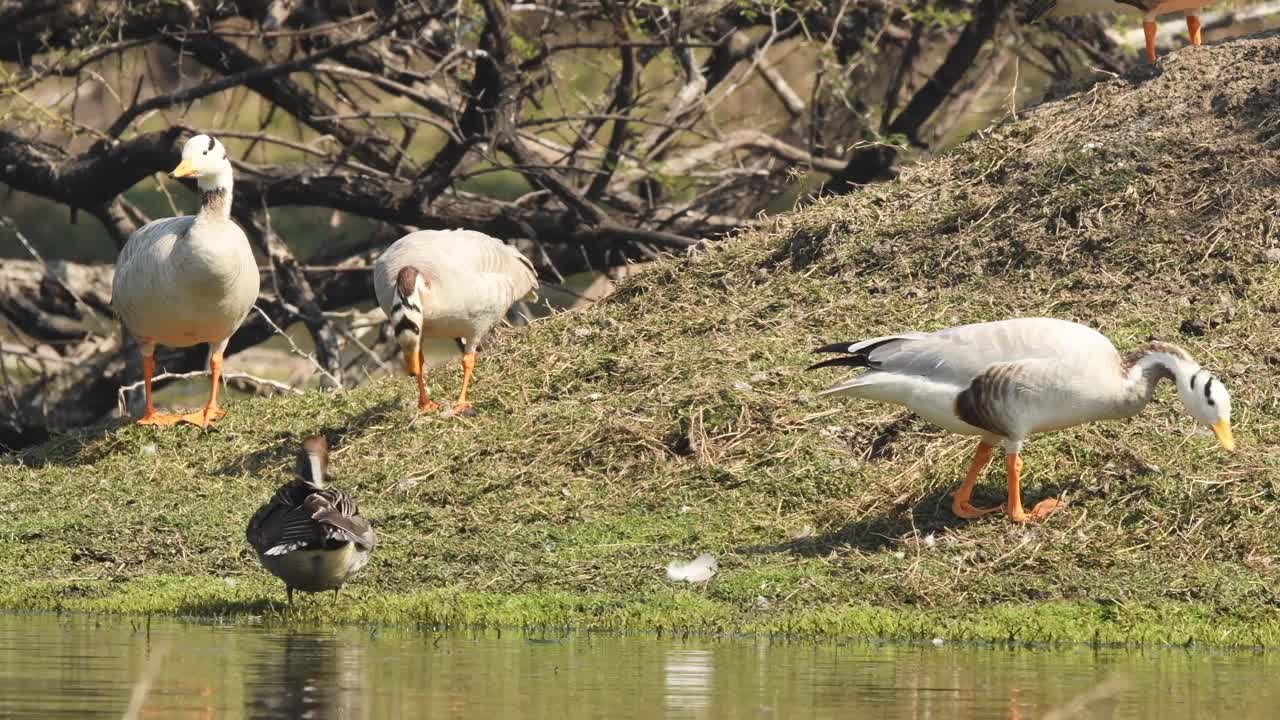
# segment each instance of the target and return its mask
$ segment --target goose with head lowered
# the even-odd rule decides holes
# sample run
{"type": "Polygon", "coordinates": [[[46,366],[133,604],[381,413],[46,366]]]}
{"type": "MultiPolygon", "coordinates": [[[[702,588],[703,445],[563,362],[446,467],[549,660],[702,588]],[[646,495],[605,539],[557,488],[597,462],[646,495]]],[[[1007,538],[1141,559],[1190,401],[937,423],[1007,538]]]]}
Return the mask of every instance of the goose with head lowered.
{"type": "Polygon", "coordinates": [[[132,234],[117,259],[112,289],[112,307],[139,344],[143,358],[145,409],[139,424],[167,426],[187,422],[204,427],[226,414],[217,403],[224,351],[230,338],[251,310],[259,292],[259,269],[244,232],[231,219],[232,167],[223,144],[208,135],[196,135],[184,145],[181,162],[170,174],[177,178],[195,177],[202,200],[197,215],[157,219],[132,234]],[[157,344],[182,348],[208,342],[211,385],[208,400],[203,410],[185,414],[156,413],[151,396],[157,344]]]}
{"type": "Polygon", "coordinates": [[[1154,340],[1122,357],[1106,337],[1085,325],[1051,318],[1021,318],[959,326],[930,333],[908,332],[859,341],[830,344],[816,349],[815,353],[839,353],[839,357],[813,364],[809,369],[837,366],[865,368],[865,372],[831,386],[819,395],[840,394],[902,405],[949,432],[981,438],[965,479],[953,496],[952,510],[958,516],[969,520],[1001,508],[975,508],[970,501],[973,488],[997,444],[1004,445],[1008,492],[1003,508],[1010,520],[1021,523],[1042,520],[1059,507],[1058,500],[1046,499],[1025,513],[1020,498],[1021,449],[1028,436],[1091,422],[1135,416],[1147,405],[1162,378],[1173,381],[1185,410],[1197,421],[1211,428],[1224,449],[1234,450],[1230,397],[1224,385],[1179,346],[1154,340]]]}
{"type": "Polygon", "coordinates": [[[1201,23],[1198,12],[1205,6],[1212,4],[1211,0],[1031,0],[1025,7],[1025,23],[1035,23],[1047,17],[1076,16],[1108,12],[1118,12],[1142,15],[1147,59],[1150,64],[1156,63],[1155,40],[1157,27],[1156,17],[1163,14],[1180,11],[1184,13],[1190,41],[1193,47],[1201,46],[1201,23]]]}
{"type": "Polygon", "coordinates": [[[322,435],[315,435],[304,440],[298,456],[294,479],[279,488],[272,499],[258,510],[251,519],[246,530],[246,538],[265,568],[285,582],[290,606],[295,589],[307,592],[337,591],[364,568],[377,541],[376,535],[352,498],[341,490],[326,484],[329,450],[328,443],[322,435]]]}
{"type": "Polygon", "coordinates": [[[424,381],[422,340],[430,338],[455,340],[462,355],[462,380],[460,393],[451,411],[457,415],[470,409],[467,396],[479,344],[516,301],[533,291],[538,282],[532,262],[516,249],[480,232],[458,229],[446,231],[417,231],[404,236],[387,248],[374,263],[374,284],[378,302],[389,320],[402,353],[405,372],[417,378],[419,410],[434,410],[439,406],[428,397],[424,381]]]}

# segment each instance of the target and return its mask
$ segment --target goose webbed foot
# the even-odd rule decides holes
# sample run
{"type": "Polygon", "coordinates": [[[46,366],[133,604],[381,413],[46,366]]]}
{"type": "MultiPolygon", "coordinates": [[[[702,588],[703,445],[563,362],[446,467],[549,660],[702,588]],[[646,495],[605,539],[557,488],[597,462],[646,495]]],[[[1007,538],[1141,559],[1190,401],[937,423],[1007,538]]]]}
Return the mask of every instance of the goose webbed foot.
{"type": "Polygon", "coordinates": [[[953,514],[960,518],[970,520],[980,518],[990,513],[998,512],[1002,509],[1000,506],[986,507],[977,507],[967,502],[963,502],[953,499],[952,508],[953,514]]]}
{"type": "Polygon", "coordinates": [[[214,422],[220,419],[226,415],[226,411],[217,406],[211,406],[200,410],[178,416],[179,422],[186,422],[203,428],[207,428],[214,422]]]}
{"type": "Polygon", "coordinates": [[[1036,504],[1030,513],[1025,512],[1021,501],[1020,490],[1020,478],[1023,462],[1019,454],[1014,453],[1006,455],[1006,467],[1008,478],[1008,497],[1006,502],[1002,507],[1010,521],[1021,524],[1038,522],[1042,521],[1066,504],[1056,499],[1045,499],[1036,504]]]}
{"type": "Polygon", "coordinates": [[[136,424],[144,426],[171,427],[183,421],[185,416],[181,414],[158,413],[151,410],[138,420],[136,424]]]}
{"type": "Polygon", "coordinates": [[[1011,522],[1023,524],[1041,522],[1066,504],[1058,500],[1050,498],[1038,502],[1030,513],[1025,512],[1019,502],[1012,511],[1003,506],[1011,522]]]}
{"type": "Polygon", "coordinates": [[[439,404],[428,398],[423,397],[419,399],[417,407],[420,412],[433,412],[439,410],[440,406],[439,404]]]}

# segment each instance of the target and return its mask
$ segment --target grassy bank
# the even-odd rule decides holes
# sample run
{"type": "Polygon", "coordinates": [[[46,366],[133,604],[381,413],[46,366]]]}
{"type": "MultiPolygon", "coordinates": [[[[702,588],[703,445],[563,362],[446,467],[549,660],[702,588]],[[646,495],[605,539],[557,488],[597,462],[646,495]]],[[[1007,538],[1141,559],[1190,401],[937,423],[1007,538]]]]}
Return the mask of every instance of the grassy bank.
{"type": "MultiPolygon", "coordinates": [[[[323,430],[334,444],[334,477],[358,498],[383,540],[366,574],[339,599],[309,598],[297,619],[681,629],[1041,641],[1082,640],[1280,646],[1280,547],[1274,515],[1280,484],[1280,225],[1279,111],[1280,37],[1271,36],[1171,54],[1160,65],[1042,106],[887,184],[778,218],[769,227],[639,274],[606,303],[499,334],[476,370],[474,419],[414,415],[410,381],[386,378],[347,393],[237,402],[213,431],[110,426],[65,436],[0,465],[0,607],[278,617],[284,591],[257,566],[242,536],[246,519],[284,478],[299,438],[323,430]],[[950,515],[948,493],[963,473],[973,441],[945,435],[891,406],[811,397],[837,374],[805,371],[811,348],[824,342],[1033,313],[1072,318],[1100,328],[1124,351],[1154,336],[1181,343],[1232,389],[1238,451],[1227,455],[1185,416],[1168,386],[1139,418],[1034,438],[1026,450],[1025,500],[1063,495],[1071,504],[1041,526],[1013,527],[997,516],[966,523],[950,515]],[[704,551],[717,555],[721,572],[705,587],[672,587],[661,568],[704,551]]],[[[1000,502],[1004,476],[994,468],[979,486],[978,503],[1000,502]]],[[[458,375],[452,367],[431,376],[435,396],[456,393],[458,375]]]]}

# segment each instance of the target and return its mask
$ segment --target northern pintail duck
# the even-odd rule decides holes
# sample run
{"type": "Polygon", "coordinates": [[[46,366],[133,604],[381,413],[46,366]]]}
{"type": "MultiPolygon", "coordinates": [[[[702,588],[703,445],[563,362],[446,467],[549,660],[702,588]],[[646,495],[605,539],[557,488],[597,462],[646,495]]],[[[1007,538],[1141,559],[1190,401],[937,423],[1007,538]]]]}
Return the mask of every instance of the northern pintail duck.
{"type": "Polygon", "coordinates": [[[306,592],[337,591],[364,568],[378,540],[368,521],[360,515],[357,503],[340,489],[325,485],[328,463],[328,444],[323,436],[317,435],[305,439],[298,456],[294,479],[279,488],[272,499],[258,510],[248,523],[246,537],[264,567],[286,584],[289,605],[295,589],[306,592]]]}

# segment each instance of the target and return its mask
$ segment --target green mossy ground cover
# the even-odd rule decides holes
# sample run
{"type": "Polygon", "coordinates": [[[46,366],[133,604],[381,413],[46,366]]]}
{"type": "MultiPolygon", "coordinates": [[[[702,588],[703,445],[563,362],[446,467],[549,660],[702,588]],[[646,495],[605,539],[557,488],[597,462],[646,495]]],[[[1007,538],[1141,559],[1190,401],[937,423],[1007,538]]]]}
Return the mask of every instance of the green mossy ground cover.
{"type": "MultiPolygon", "coordinates": [[[[0,464],[0,607],[265,618],[272,622],[357,621],[960,638],[1002,641],[1084,641],[1280,645],[1280,540],[1276,516],[1280,471],[1280,37],[1272,35],[1170,54],[1157,65],[1025,112],[943,157],[908,168],[899,180],[772,219],[767,226],[642,272],[605,303],[498,333],[477,369],[475,418],[415,415],[411,381],[386,377],[345,393],[240,401],[214,429],[157,430],[117,424],[61,437],[0,464]],[[1068,317],[1098,327],[1124,352],[1155,336],[1182,344],[1233,391],[1237,453],[1227,454],[1185,415],[1167,385],[1141,417],[1033,438],[1026,449],[1025,501],[1063,495],[1069,506],[1039,526],[1015,527],[998,516],[968,523],[950,515],[948,495],[965,468],[974,440],[946,435],[892,405],[812,397],[839,373],[805,371],[810,349],[825,342],[1021,315],[1068,317]],[[242,536],[247,518],[286,476],[299,439],[318,430],[330,436],[335,480],[359,499],[383,541],[366,573],[339,596],[305,597],[291,619],[283,610],[283,588],[258,566],[242,536]],[[662,567],[705,551],[718,557],[721,571],[706,587],[672,586],[662,567]]],[[[1003,474],[993,467],[978,487],[981,505],[1003,500],[1003,474]]],[[[458,389],[455,367],[432,373],[432,394],[446,398],[458,389]]]]}

